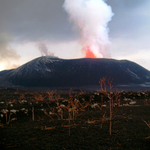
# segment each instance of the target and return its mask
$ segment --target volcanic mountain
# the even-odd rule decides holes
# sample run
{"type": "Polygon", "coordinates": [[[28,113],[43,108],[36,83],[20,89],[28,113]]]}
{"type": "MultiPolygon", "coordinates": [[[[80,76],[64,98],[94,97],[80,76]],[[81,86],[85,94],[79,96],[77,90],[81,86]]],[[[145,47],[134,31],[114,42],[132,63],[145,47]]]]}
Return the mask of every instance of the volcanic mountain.
{"type": "Polygon", "coordinates": [[[100,58],[94,58],[72,59],[62,59],[48,56],[44,56],[35,59],[21,66],[16,69],[1,71],[0,74],[0,86],[12,86],[35,87],[61,87],[86,86],[99,85],[99,80],[104,77],[111,79],[113,79],[113,83],[116,85],[142,84],[150,83],[150,72],[141,66],[133,62],[126,60],[119,60],[100,58]]]}

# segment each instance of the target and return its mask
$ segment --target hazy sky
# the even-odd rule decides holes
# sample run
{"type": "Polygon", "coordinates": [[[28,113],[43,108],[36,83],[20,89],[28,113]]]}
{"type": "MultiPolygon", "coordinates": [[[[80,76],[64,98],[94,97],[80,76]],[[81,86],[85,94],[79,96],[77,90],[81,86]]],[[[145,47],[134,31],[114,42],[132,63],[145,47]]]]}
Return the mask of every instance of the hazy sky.
{"type": "MultiPolygon", "coordinates": [[[[54,55],[58,57],[66,59],[81,58],[83,57],[82,48],[79,43],[80,35],[76,32],[73,31],[73,25],[69,22],[68,15],[62,6],[63,6],[64,0],[1,0],[0,3],[0,70],[13,68],[23,64],[37,57],[44,55],[54,55]]],[[[150,4],[150,0],[107,0],[106,3],[111,6],[114,15],[108,25],[109,29],[109,37],[111,44],[108,50],[112,59],[127,59],[133,61],[150,70],[150,4]]]]}

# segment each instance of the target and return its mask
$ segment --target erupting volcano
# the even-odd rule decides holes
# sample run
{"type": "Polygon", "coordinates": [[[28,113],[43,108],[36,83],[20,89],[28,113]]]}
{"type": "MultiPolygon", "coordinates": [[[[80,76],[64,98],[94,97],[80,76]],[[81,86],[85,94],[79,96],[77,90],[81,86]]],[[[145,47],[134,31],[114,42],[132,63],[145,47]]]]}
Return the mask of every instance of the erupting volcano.
{"type": "Polygon", "coordinates": [[[84,53],[84,57],[89,58],[101,58],[106,57],[108,58],[110,56],[107,50],[110,44],[110,42],[108,36],[108,32],[109,30],[107,26],[108,26],[108,22],[111,21],[112,16],[114,15],[112,11],[110,5],[109,7],[105,1],[106,0],[65,0],[64,4],[63,6],[67,13],[69,14],[70,20],[74,25],[75,29],[80,32],[80,43],[83,47],[82,50],[84,53]]]}
{"type": "Polygon", "coordinates": [[[97,58],[94,54],[90,49],[86,49],[86,52],[85,57],[88,58],[97,58]]]}
{"type": "Polygon", "coordinates": [[[83,49],[82,49],[85,54],[85,58],[103,58],[102,54],[101,56],[100,54],[99,56],[94,53],[90,47],[91,46],[85,46],[87,47],[83,47],[83,49]]]}

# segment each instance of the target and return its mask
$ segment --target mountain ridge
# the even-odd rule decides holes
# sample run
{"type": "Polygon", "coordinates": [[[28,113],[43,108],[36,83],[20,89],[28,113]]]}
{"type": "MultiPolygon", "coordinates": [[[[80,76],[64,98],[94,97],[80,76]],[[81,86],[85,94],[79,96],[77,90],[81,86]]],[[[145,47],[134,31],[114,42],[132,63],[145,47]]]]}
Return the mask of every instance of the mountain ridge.
{"type": "Polygon", "coordinates": [[[14,86],[37,87],[50,87],[77,86],[98,85],[100,78],[104,77],[108,78],[113,79],[113,83],[117,85],[134,84],[145,84],[150,83],[150,71],[137,64],[134,62],[127,60],[119,60],[103,58],[92,58],[70,59],[63,59],[55,57],[46,56],[42,56],[34,59],[15,69],[7,70],[0,72],[0,86],[14,86]]]}

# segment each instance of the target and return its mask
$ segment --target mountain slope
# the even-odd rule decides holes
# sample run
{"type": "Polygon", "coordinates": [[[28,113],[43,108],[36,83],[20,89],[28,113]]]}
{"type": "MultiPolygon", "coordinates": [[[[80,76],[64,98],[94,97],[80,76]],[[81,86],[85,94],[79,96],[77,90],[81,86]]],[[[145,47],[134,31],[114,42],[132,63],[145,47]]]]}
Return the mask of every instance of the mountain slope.
{"type": "Polygon", "coordinates": [[[68,60],[51,57],[47,56],[43,56],[35,59],[21,66],[16,69],[0,72],[0,80],[2,85],[14,85],[32,87],[44,87],[73,86],[97,85],[99,85],[98,81],[103,77],[107,77],[108,78],[113,79],[113,83],[118,85],[125,84],[129,84],[133,83],[137,84],[141,84],[145,83],[150,82],[150,71],[149,71],[137,64],[133,62],[126,60],[103,59],[90,59],[85,58],[81,59],[74,59],[68,60]]]}

